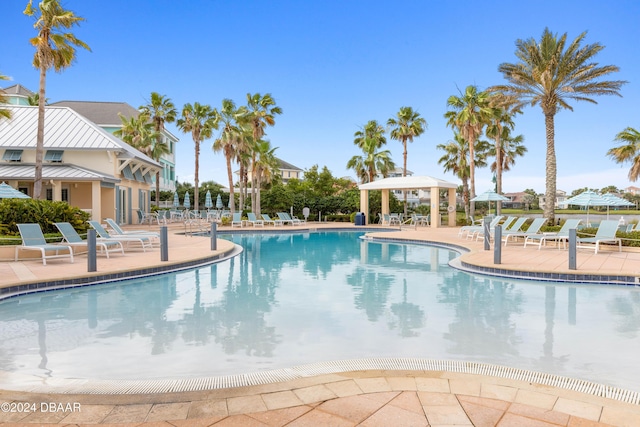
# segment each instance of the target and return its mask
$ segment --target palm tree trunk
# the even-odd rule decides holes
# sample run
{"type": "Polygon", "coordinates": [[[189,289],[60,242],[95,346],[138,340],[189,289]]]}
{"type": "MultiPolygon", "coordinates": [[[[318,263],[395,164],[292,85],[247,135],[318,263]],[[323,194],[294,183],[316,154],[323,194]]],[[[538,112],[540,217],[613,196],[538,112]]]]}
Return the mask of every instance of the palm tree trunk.
{"type": "MultiPolygon", "coordinates": [[[[406,177],[407,171],[407,144],[406,140],[403,140],[403,177],[406,177]]],[[[407,204],[407,190],[403,190],[404,204],[404,217],[406,217],[408,213],[407,204]]]]}
{"type": "Polygon", "coordinates": [[[470,214],[469,198],[469,189],[468,180],[465,176],[462,180],[463,184],[463,200],[465,211],[465,215],[468,219],[469,218],[470,214]]]}
{"type": "MultiPolygon", "coordinates": [[[[502,192],[502,157],[500,132],[498,132],[496,138],[496,192],[501,195],[502,192]]],[[[496,201],[496,215],[501,215],[501,201],[496,201]]]]}
{"type": "MultiPolygon", "coordinates": [[[[470,159],[469,163],[470,169],[470,175],[469,179],[470,183],[470,199],[475,198],[475,153],[474,148],[475,140],[470,138],[469,143],[469,153],[470,159]]],[[[470,211],[469,213],[472,218],[475,216],[475,202],[470,201],[470,211]]]]}
{"type": "Polygon", "coordinates": [[[194,181],[195,185],[194,192],[194,210],[198,210],[199,194],[199,163],[200,145],[200,141],[195,140],[195,166],[194,181]]]}
{"type": "Polygon", "coordinates": [[[43,64],[44,59],[41,56],[40,61],[39,99],[38,102],[38,114],[37,133],[35,166],[34,179],[34,188],[33,199],[43,199],[42,188],[42,173],[43,163],[44,141],[45,102],[46,70],[45,66],[43,64]]]}
{"type": "Polygon", "coordinates": [[[235,200],[234,196],[233,177],[231,165],[231,156],[232,155],[228,154],[224,157],[226,157],[227,171],[228,174],[229,190],[230,195],[229,206],[232,214],[235,213],[235,200]]]}
{"type": "Polygon", "coordinates": [[[245,202],[245,194],[244,190],[245,186],[244,176],[245,172],[245,168],[241,160],[239,163],[239,209],[241,212],[244,208],[245,202]]]}
{"type": "Polygon", "coordinates": [[[261,195],[260,191],[261,187],[261,176],[262,172],[259,167],[256,172],[256,185],[254,190],[255,194],[255,198],[256,204],[254,213],[259,217],[261,214],[261,195]]]}
{"type": "Polygon", "coordinates": [[[545,114],[546,140],[547,145],[546,158],[546,184],[545,199],[544,218],[546,218],[549,225],[553,224],[555,220],[556,179],[557,177],[557,167],[554,140],[555,136],[554,121],[554,114],[545,114]]]}

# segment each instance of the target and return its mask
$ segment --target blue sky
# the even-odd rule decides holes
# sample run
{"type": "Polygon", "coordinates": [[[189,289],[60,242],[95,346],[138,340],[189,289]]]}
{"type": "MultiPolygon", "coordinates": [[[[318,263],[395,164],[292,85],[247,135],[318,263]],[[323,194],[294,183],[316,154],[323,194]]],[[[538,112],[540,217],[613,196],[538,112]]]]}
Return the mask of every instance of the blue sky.
{"type": "MultiPolygon", "coordinates": [[[[557,33],[567,33],[571,39],[588,30],[586,43],[602,43],[606,47],[595,59],[601,64],[615,64],[622,70],[610,79],[629,81],[621,90],[623,97],[598,97],[597,104],[573,103],[574,111],[561,111],[556,117],[556,144],[558,167],[558,188],[568,191],[581,187],[628,186],[628,165],[620,166],[605,156],[616,134],[628,126],[638,128],[640,45],[640,2],[628,0],[606,2],[596,1],[399,1],[358,0],[292,1],[136,0],[85,1],[63,0],[63,5],[87,20],[72,31],[92,48],[92,52],[80,52],[76,64],[60,74],[49,73],[46,96],[52,102],[64,100],[121,101],[136,107],[146,103],[152,90],[170,97],[180,110],[185,103],[199,102],[219,108],[224,97],[244,105],[247,93],[271,93],[284,112],[266,132],[279,157],[303,169],[326,165],[335,176],[355,176],[345,165],[359,150],[353,144],[353,134],[372,118],[384,123],[403,106],[412,106],[428,121],[428,130],[408,147],[408,168],[415,173],[457,181],[436,163],[443,153],[434,147],[452,139],[452,130],[445,125],[446,99],[472,83],[482,89],[505,81],[497,70],[501,62],[515,62],[515,40],[540,37],[545,26],[557,33]]],[[[35,34],[31,19],[22,14],[27,0],[3,0],[0,8],[3,18],[0,72],[17,82],[37,92],[39,74],[31,65],[33,50],[27,40],[35,34]]],[[[545,147],[544,119],[539,107],[528,107],[516,120],[516,133],[524,136],[528,152],[504,178],[504,192],[531,188],[544,193],[545,147]]],[[[203,142],[200,159],[200,179],[227,184],[224,157],[209,150],[213,140],[203,142]]],[[[169,124],[168,129],[179,138],[177,173],[179,181],[193,181],[194,157],[191,137],[169,124]]],[[[477,194],[492,187],[489,169],[477,170],[477,194]]],[[[398,166],[402,164],[402,144],[389,139],[387,146],[398,166]]]]}

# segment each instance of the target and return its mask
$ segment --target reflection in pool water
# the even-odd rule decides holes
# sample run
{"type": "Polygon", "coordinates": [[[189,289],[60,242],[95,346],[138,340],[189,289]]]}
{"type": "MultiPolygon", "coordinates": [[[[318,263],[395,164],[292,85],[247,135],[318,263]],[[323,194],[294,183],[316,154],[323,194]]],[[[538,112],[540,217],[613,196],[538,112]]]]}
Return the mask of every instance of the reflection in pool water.
{"type": "Polygon", "coordinates": [[[230,260],[191,271],[105,285],[29,295],[0,302],[0,369],[53,378],[149,379],[225,375],[288,367],[312,362],[369,357],[409,357],[479,361],[580,378],[640,391],[640,290],[626,287],[560,284],[504,280],[457,271],[446,264],[458,254],[442,248],[363,241],[356,232],[323,232],[293,234],[227,235],[246,249],[241,255],[230,260]]]}

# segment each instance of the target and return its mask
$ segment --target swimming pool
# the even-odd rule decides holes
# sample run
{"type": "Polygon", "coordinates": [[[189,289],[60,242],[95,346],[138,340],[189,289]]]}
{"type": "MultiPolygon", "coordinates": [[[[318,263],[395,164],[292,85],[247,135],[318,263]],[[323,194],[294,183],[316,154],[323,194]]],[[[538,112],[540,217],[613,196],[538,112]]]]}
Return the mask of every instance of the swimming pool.
{"type": "Polygon", "coordinates": [[[470,274],[448,267],[448,262],[458,256],[456,252],[438,247],[361,240],[358,232],[319,232],[315,233],[239,234],[226,236],[245,248],[244,252],[231,260],[189,271],[103,285],[28,295],[0,302],[0,370],[49,378],[145,379],[184,378],[236,374],[288,367],[312,362],[371,357],[407,357],[478,361],[585,379],[637,391],[640,385],[640,289],[628,287],[543,283],[500,279],[470,274]]]}

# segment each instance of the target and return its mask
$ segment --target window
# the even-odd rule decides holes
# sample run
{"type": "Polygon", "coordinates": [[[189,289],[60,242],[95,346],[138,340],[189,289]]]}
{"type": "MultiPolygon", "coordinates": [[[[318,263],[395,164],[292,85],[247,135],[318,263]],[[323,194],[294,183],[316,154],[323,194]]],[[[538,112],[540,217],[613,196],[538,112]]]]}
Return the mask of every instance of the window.
{"type": "Polygon", "coordinates": [[[3,160],[13,162],[20,162],[23,150],[5,150],[5,152],[3,156],[3,160]]]}
{"type": "Polygon", "coordinates": [[[62,158],[64,151],[62,150],[47,150],[45,156],[44,160],[49,162],[56,163],[60,163],[62,162],[62,158]]]}

